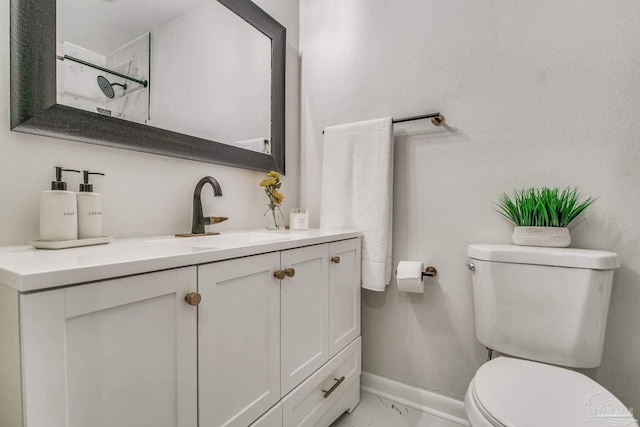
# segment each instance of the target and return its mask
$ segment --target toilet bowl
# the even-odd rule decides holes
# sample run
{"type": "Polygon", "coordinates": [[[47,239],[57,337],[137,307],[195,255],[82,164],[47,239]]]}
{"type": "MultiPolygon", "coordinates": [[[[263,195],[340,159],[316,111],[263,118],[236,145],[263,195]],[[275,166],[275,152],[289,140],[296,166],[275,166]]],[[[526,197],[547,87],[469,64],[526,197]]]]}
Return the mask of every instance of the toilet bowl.
{"type": "Polygon", "coordinates": [[[501,356],[486,363],[478,370],[467,391],[465,398],[465,411],[472,427],[573,427],[622,426],[639,427],[633,415],[616,397],[603,387],[583,374],[568,369],[540,363],[501,356]]]}
{"type": "Polygon", "coordinates": [[[533,427],[624,426],[639,427],[632,413],[612,393],[586,376],[567,368],[595,368],[601,364],[614,269],[620,266],[619,256],[613,252],[562,248],[549,248],[503,245],[470,245],[468,249],[470,260],[468,267],[473,273],[473,283],[476,339],[488,348],[514,357],[501,356],[484,364],[479,368],[469,386],[465,398],[465,410],[472,427],[533,427]]]}

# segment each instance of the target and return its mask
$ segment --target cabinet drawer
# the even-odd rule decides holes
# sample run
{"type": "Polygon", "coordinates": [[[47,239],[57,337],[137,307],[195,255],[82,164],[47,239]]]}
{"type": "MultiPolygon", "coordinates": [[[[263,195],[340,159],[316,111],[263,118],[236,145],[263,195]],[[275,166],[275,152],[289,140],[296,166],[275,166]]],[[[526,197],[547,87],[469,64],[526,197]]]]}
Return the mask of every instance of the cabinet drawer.
{"type": "Polygon", "coordinates": [[[283,427],[294,427],[313,426],[334,403],[339,400],[342,395],[354,382],[359,381],[361,370],[361,338],[358,338],[297,387],[283,399],[283,427]]]}

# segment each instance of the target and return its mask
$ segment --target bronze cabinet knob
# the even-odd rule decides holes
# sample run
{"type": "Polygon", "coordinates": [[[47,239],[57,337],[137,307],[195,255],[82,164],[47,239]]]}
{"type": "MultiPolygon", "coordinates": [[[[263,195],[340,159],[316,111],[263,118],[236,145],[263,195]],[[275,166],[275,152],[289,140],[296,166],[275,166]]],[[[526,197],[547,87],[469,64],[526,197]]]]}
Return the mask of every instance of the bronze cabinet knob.
{"type": "Polygon", "coordinates": [[[336,264],[339,264],[340,262],[340,257],[338,256],[333,256],[331,259],[332,262],[336,264]]]}
{"type": "Polygon", "coordinates": [[[285,271],[281,270],[278,270],[274,272],[274,277],[275,277],[280,280],[282,280],[284,279],[286,275],[285,271]]]}
{"type": "Polygon", "coordinates": [[[200,294],[196,292],[191,292],[193,293],[190,293],[185,296],[185,300],[189,305],[196,306],[201,302],[202,298],[200,294]]]}
{"type": "Polygon", "coordinates": [[[295,273],[295,269],[293,268],[288,268],[284,270],[285,275],[288,277],[294,277],[295,273]]]}

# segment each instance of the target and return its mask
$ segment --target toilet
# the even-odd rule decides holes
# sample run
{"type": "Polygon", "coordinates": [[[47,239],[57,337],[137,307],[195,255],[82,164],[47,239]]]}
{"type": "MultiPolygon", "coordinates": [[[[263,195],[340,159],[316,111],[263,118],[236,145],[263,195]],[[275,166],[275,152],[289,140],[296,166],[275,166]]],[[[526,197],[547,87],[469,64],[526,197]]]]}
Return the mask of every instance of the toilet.
{"type": "Polygon", "coordinates": [[[595,368],[601,363],[614,270],[620,266],[619,256],[613,252],[579,249],[480,244],[468,246],[469,265],[473,278],[476,337],[483,345],[502,354],[481,366],[470,383],[465,398],[465,411],[472,427],[564,427],[620,425],[638,427],[636,417],[613,394],[587,376],[567,368],[595,368]]]}

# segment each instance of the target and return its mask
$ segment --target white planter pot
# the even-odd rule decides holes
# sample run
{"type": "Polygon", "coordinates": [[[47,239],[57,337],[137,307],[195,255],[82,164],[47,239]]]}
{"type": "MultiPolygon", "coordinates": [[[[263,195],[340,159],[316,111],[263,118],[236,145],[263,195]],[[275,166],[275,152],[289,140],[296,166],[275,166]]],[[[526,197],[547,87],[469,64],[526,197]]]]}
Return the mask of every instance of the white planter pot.
{"type": "Polygon", "coordinates": [[[538,227],[516,226],[513,231],[512,240],[515,245],[528,246],[553,247],[567,247],[571,242],[571,236],[568,228],[564,227],[538,227]]]}

